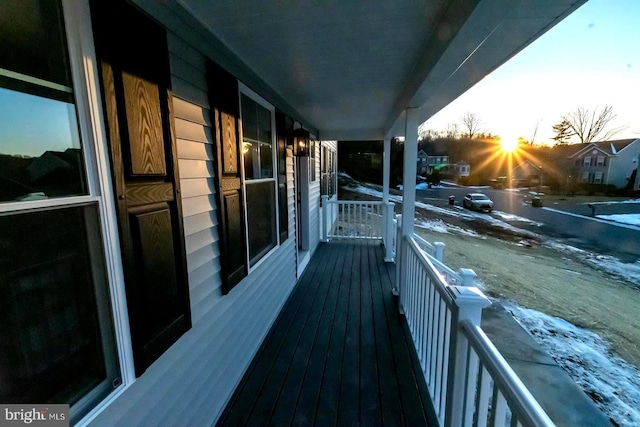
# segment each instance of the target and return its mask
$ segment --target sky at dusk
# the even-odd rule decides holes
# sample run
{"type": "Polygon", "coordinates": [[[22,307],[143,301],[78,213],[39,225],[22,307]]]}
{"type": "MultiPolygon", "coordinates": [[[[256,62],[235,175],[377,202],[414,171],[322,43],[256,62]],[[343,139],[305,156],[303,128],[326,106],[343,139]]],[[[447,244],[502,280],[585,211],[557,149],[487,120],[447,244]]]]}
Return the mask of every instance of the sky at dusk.
{"type": "Polygon", "coordinates": [[[640,50],[640,0],[590,0],[580,8],[429,120],[424,125],[426,129],[445,130],[448,124],[457,123],[460,127],[460,118],[468,111],[476,114],[482,120],[481,129],[505,137],[530,139],[539,121],[536,143],[550,141],[554,134],[551,127],[561,121],[561,117],[579,107],[591,109],[611,105],[618,118],[612,124],[629,126],[625,131],[615,136],[614,139],[640,137],[640,50]]]}

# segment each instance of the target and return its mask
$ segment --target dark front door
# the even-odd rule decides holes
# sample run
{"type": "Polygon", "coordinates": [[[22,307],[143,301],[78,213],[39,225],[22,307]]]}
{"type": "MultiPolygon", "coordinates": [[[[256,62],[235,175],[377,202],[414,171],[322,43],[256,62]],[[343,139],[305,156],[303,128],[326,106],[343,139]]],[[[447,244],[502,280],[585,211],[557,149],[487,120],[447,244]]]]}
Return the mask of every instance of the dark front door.
{"type": "Polygon", "coordinates": [[[96,0],[92,4],[92,18],[101,78],[102,93],[116,200],[128,307],[136,372],[138,376],[183,334],[191,325],[177,165],[174,137],[167,42],[165,30],[133,7],[122,2],[105,2],[96,0]]]}

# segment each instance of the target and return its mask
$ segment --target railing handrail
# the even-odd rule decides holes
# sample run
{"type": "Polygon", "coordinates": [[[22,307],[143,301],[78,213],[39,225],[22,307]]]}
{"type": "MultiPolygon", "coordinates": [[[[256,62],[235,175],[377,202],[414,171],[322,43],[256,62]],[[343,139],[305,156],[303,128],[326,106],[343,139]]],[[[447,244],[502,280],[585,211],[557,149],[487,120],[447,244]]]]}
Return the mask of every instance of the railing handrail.
{"type": "Polygon", "coordinates": [[[332,204],[342,204],[363,205],[381,205],[384,203],[381,201],[365,201],[359,200],[361,201],[341,200],[327,200],[327,203],[332,204]]]}
{"type": "Polygon", "coordinates": [[[429,275],[435,280],[436,288],[439,293],[444,300],[450,310],[456,305],[451,295],[447,290],[448,286],[449,286],[443,276],[434,265],[427,255],[420,248],[413,236],[406,238],[408,245],[413,251],[418,258],[418,260],[426,270],[429,275]]]}
{"type": "Polygon", "coordinates": [[[535,426],[555,426],[553,422],[533,396],[484,332],[481,327],[468,320],[462,320],[460,324],[460,328],[481,361],[504,396],[513,413],[526,425],[535,426]]]}
{"type": "MultiPolygon", "coordinates": [[[[442,274],[443,271],[449,276],[454,279],[456,285],[463,285],[463,279],[460,274],[449,267],[443,262],[439,260],[431,254],[427,253],[426,254],[429,259],[434,265],[438,271],[442,274]]],[[[427,241],[420,236],[414,233],[413,237],[416,241],[419,248],[421,244],[429,248],[432,252],[435,248],[435,245],[427,241]]]]}

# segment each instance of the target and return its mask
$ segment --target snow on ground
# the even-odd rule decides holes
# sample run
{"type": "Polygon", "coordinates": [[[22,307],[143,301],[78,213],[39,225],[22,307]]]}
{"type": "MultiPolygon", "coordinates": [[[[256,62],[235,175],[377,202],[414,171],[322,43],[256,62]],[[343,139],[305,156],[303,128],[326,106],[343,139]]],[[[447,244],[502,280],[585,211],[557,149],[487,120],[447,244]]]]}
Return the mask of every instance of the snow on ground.
{"type": "Polygon", "coordinates": [[[430,230],[435,232],[442,233],[450,233],[469,236],[482,239],[486,239],[486,236],[481,235],[472,230],[466,229],[450,224],[448,224],[443,221],[438,219],[439,220],[416,220],[415,225],[417,227],[430,230]]]}
{"type": "Polygon", "coordinates": [[[612,353],[607,343],[596,334],[576,326],[562,319],[550,316],[537,311],[521,307],[512,303],[500,301],[532,335],[569,374],[594,401],[603,412],[620,426],[628,427],[640,425],[640,371],[633,366],[612,353]]]}
{"type": "Polygon", "coordinates": [[[596,217],[602,219],[616,222],[626,224],[640,226],[640,214],[616,214],[612,215],[596,215],[596,217]]]}
{"type": "Polygon", "coordinates": [[[545,245],[560,252],[569,253],[574,255],[590,263],[596,268],[640,286],[640,259],[633,263],[625,263],[612,256],[607,256],[593,253],[568,245],[555,241],[546,241],[545,245]]]}

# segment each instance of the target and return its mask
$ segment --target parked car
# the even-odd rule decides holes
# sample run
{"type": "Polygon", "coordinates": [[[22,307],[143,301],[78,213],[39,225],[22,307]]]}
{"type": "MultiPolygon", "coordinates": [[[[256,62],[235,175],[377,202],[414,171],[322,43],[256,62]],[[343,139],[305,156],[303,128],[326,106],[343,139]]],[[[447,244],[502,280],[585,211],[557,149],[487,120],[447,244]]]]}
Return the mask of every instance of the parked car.
{"type": "Polygon", "coordinates": [[[493,208],[494,203],[485,194],[479,193],[470,193],[465,196],[463,200],[463,206],[468,209],[481,211],[486,212],[491,212],[493,208]]]}

